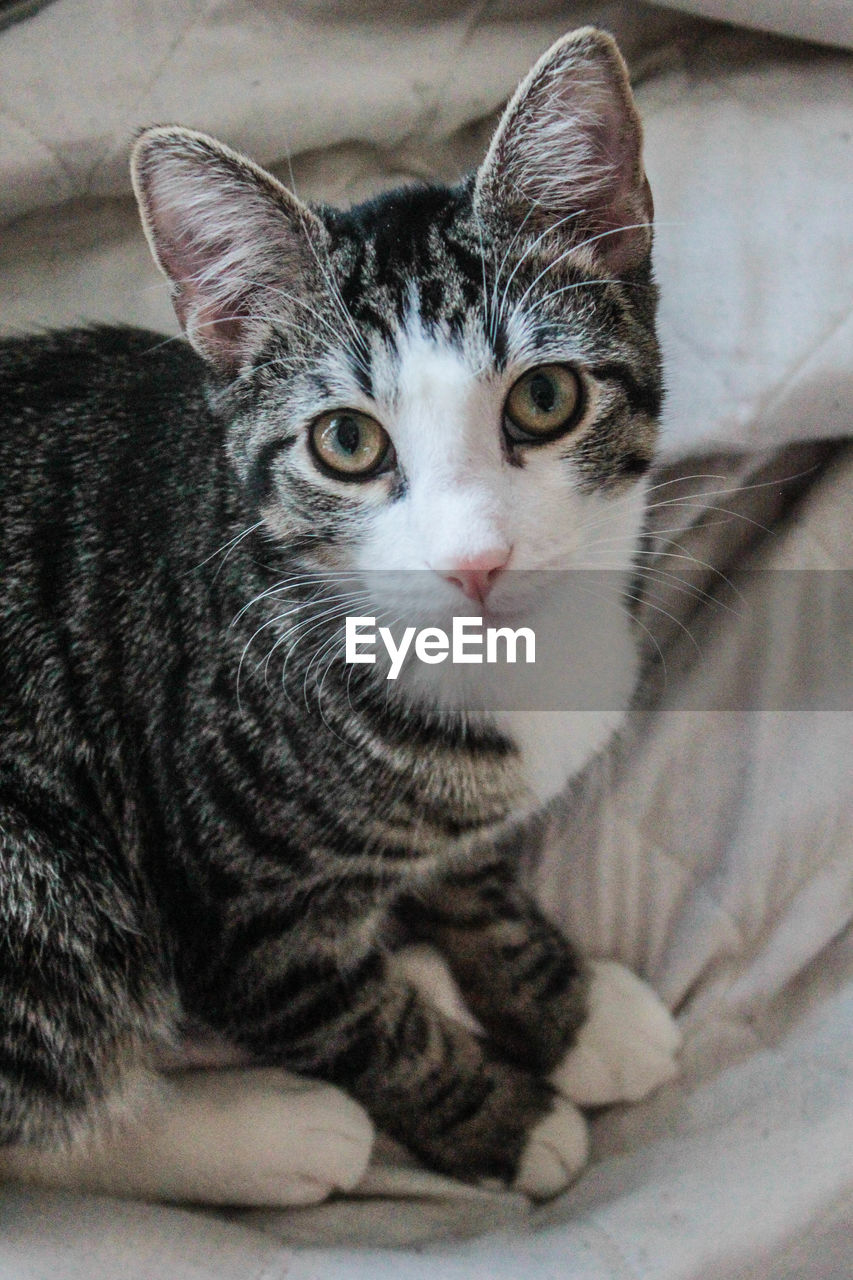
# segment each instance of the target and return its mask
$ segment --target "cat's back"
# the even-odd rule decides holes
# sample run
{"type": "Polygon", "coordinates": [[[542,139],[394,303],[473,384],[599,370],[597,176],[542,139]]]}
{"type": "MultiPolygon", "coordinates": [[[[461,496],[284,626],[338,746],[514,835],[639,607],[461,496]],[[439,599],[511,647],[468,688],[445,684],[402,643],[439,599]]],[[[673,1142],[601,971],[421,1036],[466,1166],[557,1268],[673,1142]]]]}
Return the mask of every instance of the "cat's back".
{"type": "Polygon", "coordinates": [[[180,591],[188,561],[216,535],[209,527],[218,509],[221,429],[207,408],[201,362],[186,345],[139,329],[95,328],[0,340],[0,672],[5,694],[0,710],[0,751],[2,755],[4,716],[17,724],[16,698],[24,701],[21,724],[47,715],[52,724],[92,694],[90,675],[107,672],[104,647],[112,644],[118,655],[111,669],[137,681],[142,665],[156,666],[163,656],[153,651],[153,618],[162,615],[160,632],[167,632],[170,613],[190,598],[188,588],[180,591]]]}
{"type": "Polygon", "coordinates": [[[150,443],[160,447],[174,432],[183,414],[202,405],[202,364],[186,344],[150,331],[125,327],[91,327],[0,339],[0,450],[5,464],[0,483],[8,490],[15,475],[58,443],[68,450],[98,453],[99,448],[125,439],[144,452],[150,443]]]}
{"type": "Polygon", "coordinates": [[[93,327],[0,340],[0,541],[11,556],[13,541],[20,551],[25,530],[31,537],[40,532],[54,540],[60,523],[71,522],[66,532],[82,534],[87,524],[117,507],[121,515],[110,532],[120,540],[122,529],[138,534],[147,522],[154,529],[164,510],[173,510],[189,474],[201,477],[215,448],[217,428],[206,406],[201,362],[186,344],[145,330],[120,327],[93,327]]]}

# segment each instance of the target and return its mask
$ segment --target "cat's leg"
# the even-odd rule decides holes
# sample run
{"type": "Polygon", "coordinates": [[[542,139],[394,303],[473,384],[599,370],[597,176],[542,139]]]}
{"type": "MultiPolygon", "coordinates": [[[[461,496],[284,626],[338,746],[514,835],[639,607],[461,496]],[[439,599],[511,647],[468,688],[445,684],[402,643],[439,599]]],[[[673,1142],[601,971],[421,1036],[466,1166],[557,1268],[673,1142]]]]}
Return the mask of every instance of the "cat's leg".
{"type": "Polygon", "coordinates": [[[380,951],[368,950],[346,964],[303,955],[289,970],[269,971],[259,985],[240,980],[231,994],[222,993],[221,1005],[229,1006],[227,1034],[247,1046],[256,1056],[338,1084],[363,1105],[377,1124],[439,1170],[469,1180],[498,1179],[537,1198],[563,1191],[581,1169],[587,1157],[587,1129],[579,1110],[536,1076],[495,1056],[465,1028],[442,1014],[410,985],[392,972],[380,951]]]}
{"type": "Polygon", "coordinates": [[[73,1142],[52,1148],[26,1146],[0,1148],[0,1177],[74,1191],[171,1202],[278,1208],[317,1203],[336,1191],[351,1190],[364,1174],[372,1147],[374,1131],[366,1112],[334,1086],[300,1079],[277,1069],[195,1070],[143,1081],[144,1094],[134,1107],[73,1142]]]}
{"type": "Polygon", "coordinates": [[[121,1097],[137,1092],[146,1049],[168,1027],[171,1010],[157,950],[156,934],[144,906],[144,896],[115,846],[54,785],[25,775],[15,766],[0,767],[0,1151],[7,1155],[11,1146],[48,1150],[65,1146],[121,1106],[121,1097]]]}
{"type": "Polygon", "coordinates": [[[24,779],[16,769],[0,770],[0,1178],[63,1188],[160,1199],[277,1206],[318,1201],[333,1190],[354,1186],[367,1164],[373,1136],[368,1116],[339,1089],[294,1079],[277,1070],[195,1071],[164,1078],[153,1069],[154,1044],[170,1037],[174,1002],[163,979],[156,943],[157,927],[119,853],[47,786],[24,779]]]}
{"type": "Polygon", "coordinates": [[[506,860],[500,859],[448,875],[416,898],[401,904],[400,913],[415,935],[435,946],[449,965],[449,974],[424,956],[410,955],[403,962],[409,978],[444,1005],[460,997],[491,1039],[508,1057],[547,1077],[554,1087],[580,1105],[598,1105],[621,1100],[637,1100],[676,1075],[680,1034],[669,1012],[649,986],[623,966],[612,961],[583,962],[568,942],[517,883],[515,872],[506,860]]]}

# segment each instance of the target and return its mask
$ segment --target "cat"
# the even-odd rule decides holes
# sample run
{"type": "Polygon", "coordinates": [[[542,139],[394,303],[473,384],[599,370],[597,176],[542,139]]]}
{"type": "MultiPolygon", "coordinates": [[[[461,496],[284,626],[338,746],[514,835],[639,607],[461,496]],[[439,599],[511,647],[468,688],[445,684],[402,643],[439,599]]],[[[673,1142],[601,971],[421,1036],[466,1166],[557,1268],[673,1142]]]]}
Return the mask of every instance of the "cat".
{"type": "Polygon", "coordinates": [[[630,698],[637,668],[631,618],[612,609],[605,657],[617,673],[621,707],[607,712],[472,712],[459,692],[435,703],[401,678],[391,698],[377,667],[330,661],[344,615],[388,612],[365,585],[374,571],[417,572],[424,608],[501,614],[512,604],[513,572],[588,566],[603,527],[613,564],[628,576],[642,523],[662,392],[651,260],[652,202],[626,68],[611,36],[585,27],[546,51],[510,100],[480,169],[457,185],[398,188],[348,210],[306,205],[256,164],[205,135],[173,126],[146,129],[133,148],[132,176],[146,234],[188,343],[128,328],[95,327],[0,343],[2,515],[0,789],[0,1167],[16,1177],[62,1181],[61,1167],[136,1089],[157,1088],[156,1057],[195,1025],[260,1072],[286,1068],[338,1086],[430,1167],[466,1180],[496,1179],[537,1198],[561,1192],[587,1159],[584,1106],[640,1096],[674,1074],[678,1032],[646,984],[612,961],[585,962],[526,894],[498,837],[555,794],[609,741],[630,698]],[[484,1034],[441,1012],[388,952],[400,937],[436,947],[484,1034]]]}

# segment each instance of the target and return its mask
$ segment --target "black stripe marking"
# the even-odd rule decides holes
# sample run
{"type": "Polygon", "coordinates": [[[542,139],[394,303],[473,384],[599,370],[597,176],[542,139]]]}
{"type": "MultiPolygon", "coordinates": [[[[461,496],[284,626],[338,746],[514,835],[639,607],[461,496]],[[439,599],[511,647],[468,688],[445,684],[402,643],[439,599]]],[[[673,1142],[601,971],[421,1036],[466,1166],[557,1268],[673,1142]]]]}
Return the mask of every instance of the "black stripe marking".
{"type": "Polygon", "coordinates": [[[481,1112],[488,1099],[494,1092],[495,1082],[487,1077],[482,1076],[475,1078],[460,1078],[459,1096],[443,1118],[433,1117],[431,1128],[439,1134],[443,1135],[466,1124],[481,1112]]]}
{"type": "Polygon", "coordinates": [[[275,492],[275,483],[273,465],[279,456],[289,451],[296,443],[296,436],[271,440],[264,444],[255,456],[245,483],[245,489],[248,499],[257,509],[269,503],[275,492]]]}
{"type": "Polygon", "coordinates": [[[629,406],[633,413],[645,413],[655,418],[661,411],[662,393],[659,382],[641,383],[626,362],[613,360],[599,364],[588,366],[589,372],[594,376],[602,380],[609,380],[618,382],[624,390],[629,406]]]}

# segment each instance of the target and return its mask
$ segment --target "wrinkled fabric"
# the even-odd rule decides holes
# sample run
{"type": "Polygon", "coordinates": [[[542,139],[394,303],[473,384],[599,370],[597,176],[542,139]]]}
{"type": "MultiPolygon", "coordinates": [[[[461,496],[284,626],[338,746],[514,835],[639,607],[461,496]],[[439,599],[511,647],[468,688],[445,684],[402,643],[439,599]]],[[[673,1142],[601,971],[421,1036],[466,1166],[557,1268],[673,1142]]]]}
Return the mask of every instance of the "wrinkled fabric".
{"type": "MultiPolygon", "coordinates": [[[[844,46],[852,5],[631,4],[343,2],[250,0],[59,0],[0,35],[0,328],[11,330],[101,318],[175,331],[165,285],[151,263],[129,195],[125,154],[137,126],[173,120],[209,131],[271,166],[303,196],[345,203],[408,178],[457,178],[481,157],[501,103],[537,55],[565,29],[592,19],[615,30],[630,61],[647,135],[647,164],[656,199],[656,258],[668,391],[657,502],[667,501],[674,475],[695,475],[680,506],[660,506],[653,518],[690,555],[730,577],[739,567],[849,571],[853,465],[848,449],[815,442],[850,435],[851,307],[850,139],[851,59],[847,53],[720,27],[673,10],[688,9],[844,46]]],[[[756,577],[736,609],[721,608],[678,588],[642,616],[663,650],[668,678],[633,716],[622,740],[552,812],[529,871],[543,904],[591,955],[614,956],[643,973],[677,1012],[685,1035],[682,1078],[639,1107],[613,1108],[595,1118],[592,1165],[577,1186],[550,1206],[533,1210],[521,1197],[465,1187],[414,1168],[383,1142],[358,1195],[306,1210],[223,1216],[2,1188],[0,1192],[0,1277],[278,1279],[466,1277],[605,1280],[845,1280],[853,1271],[853,1095],[850,1045],[853,1037],[851,703],[841,663],[821,661],[851,639],[811,608],[807,576],[782,635],[756,577]],[[709,711],[702,699],[734,688],[764,709],[709,711]],[[818,690],[826,669],[836,684],[818,690]]]]}

